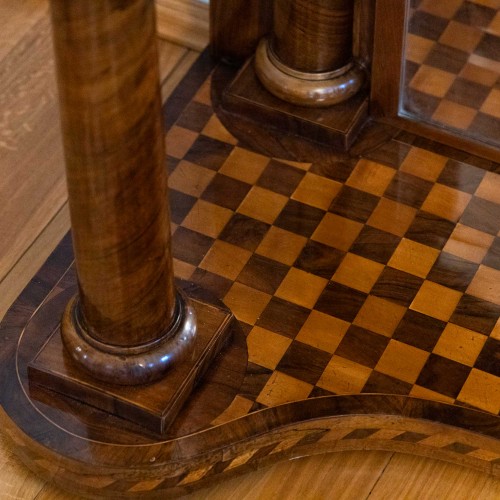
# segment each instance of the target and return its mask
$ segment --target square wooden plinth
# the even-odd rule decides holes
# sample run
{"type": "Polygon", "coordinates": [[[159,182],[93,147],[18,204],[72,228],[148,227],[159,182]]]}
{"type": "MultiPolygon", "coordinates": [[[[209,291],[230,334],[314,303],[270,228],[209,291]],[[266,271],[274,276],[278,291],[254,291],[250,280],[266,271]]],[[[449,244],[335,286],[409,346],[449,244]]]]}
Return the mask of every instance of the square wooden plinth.
{"type": "Polygon", "coordinates": [[[322,144],[327,144],[338,150],[347,151],[351,146],[368,117],[368,91],[364,88],[347,101],[327,108],[309,108],[295,105],[285,102],[269,93],[262,85],[258,79],[254,69],[254,61],[252,57],[243,67],[225,92],[223,105],[226,110],[246,117],[265,126],[271,126],[280,130],[309,139],[322,144]]]}
{"type": "Polygon", "coordinates": [[[94,379],[75,366],[63,347],[59,328],[54,331],[28,367],[30,384],[42,386],[123,418],[130,420],[159,434],[163,434],[171,424],[192,390],[212,361],[216,357],[231,334],[232,313],[227,309],[203,302],[191,297],[191,302],[197,314],[197,336],[193,356],[171,369],[162,380],[151,384],[138,386],[122,386],[106,384],[94,379]]]}

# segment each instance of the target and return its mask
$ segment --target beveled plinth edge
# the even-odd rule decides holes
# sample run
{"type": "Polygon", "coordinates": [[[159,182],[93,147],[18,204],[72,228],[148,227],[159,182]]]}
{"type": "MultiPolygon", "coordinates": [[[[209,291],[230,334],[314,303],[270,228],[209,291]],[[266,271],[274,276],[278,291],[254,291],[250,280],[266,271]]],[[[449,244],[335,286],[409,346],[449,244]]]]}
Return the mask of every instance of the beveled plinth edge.
{"type": "Polygon", "coordinates": [[[147,428],[162,435],[170,426],[194,387],[228,340],[231,333],[231,324],[234,318],[228,309],[205,303],[197,298],[187,297],[186,313],[190,316],[185,322],[189,323],[196,317],[198,321],[196,336],[191,326],[187,331],[193,338],[190,354],[169,368],[164,377],[152,383],[130,386],[120,385],[121,379],[112,384],[99,381],[80,368],[72,359],[64,347],[59,328],[54,331],[33,360],[28,366],[28,373],[30,386],[36,385],[60,393],[147,428]]]}
{"type": "Polygon", "coordinates": [[[365,77],[363,70],[355,64],[351,63],[335,71],[324,73],[313,73],[309,74],[295,71],[285,66],[273,55],[268,39],[262,39],[256,51],[255,58],[255,68],[259,79],[266,89],[278,98],[296,105],[308,107],[328,107],[338,104],[347,100],[358,92],[364,83],[365,77]]]}
{"type": "MultiPolygon", "coordinates": [[[[217,114],[228,130],[245,143],[249,134],[237,132],[242,122],[251,126],[255,125],[258,129],[267,131],[267,135],[294,138],[299,137],[302,145],[304,140],[327,147],[332,151],[345,152],[351,148],[363,127],[369,120],[368,104],[369,102],[367,89],[363,88],[347,101],[326,108],[306,107],[287,102],[268,92],[257,77],[253,57],[235,74],[220,65],[215,72],[214,99],[216,103],[215,107],[217,114]]],[[[270,151],[265,154],[280,156],[280,151],[270,151]]],[[[288,145],[293,148],[293,144],[288,145]]]]}

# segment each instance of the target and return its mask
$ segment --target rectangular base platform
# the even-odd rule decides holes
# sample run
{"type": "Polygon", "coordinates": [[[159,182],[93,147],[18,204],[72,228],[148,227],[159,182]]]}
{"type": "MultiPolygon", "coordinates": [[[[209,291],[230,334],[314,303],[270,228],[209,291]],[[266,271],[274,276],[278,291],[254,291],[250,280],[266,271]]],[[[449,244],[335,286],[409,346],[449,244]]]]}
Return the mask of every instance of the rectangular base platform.
{"type": "Polygon", "coordinates": [[[194,387],[212,361],[218,354],[230,335],[233,316],[229,310],[190,297],[190,301],[196,311],[197,321],[197,335],[193,355],[170,370],[165,377],[151,384],[135,386],[123,386],[102,383],[75,366],[64,348],[59,327],[53,332],[28,368],[30,383],[58,392],[120,417],[130,420],[159,434],[163,434],[172,423],[194,387]]]}
{"type": "Polygon", "coordinates": [[[254,118],[257,123],[266,123],[277,129],[286,130],[291,135],[296,135],[319,143],[331,145],[336,150],[347,151],[353,143],[362,127],[366,122],[368,115],[368,92],[363,89],[345,102],[325,108],[310,108],[299,106],[283,101],[269,93],[262,85],[258,79],[254,69],[254,60],[252,57],[243,67],[227,90],[224,97],[224,106],[227,110],[244,116],[250,119],[254,118]]]}

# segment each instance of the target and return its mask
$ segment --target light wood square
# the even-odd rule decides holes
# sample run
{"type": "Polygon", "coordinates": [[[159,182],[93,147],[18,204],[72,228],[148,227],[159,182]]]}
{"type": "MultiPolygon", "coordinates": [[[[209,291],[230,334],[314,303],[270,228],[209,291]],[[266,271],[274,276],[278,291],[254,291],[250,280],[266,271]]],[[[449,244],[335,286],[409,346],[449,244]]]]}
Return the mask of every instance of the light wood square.
{"type": "Polygon", "coordinates": [[[202,134],[229,144],[236,145],[238,141],[225,127],[220,121],[216,114],[213,114],[203,129],[202,134]]]}
{"type": "Polygon", "coordinates": [[[473,368],[456,400],[463,402],[494,414],[500,413],[500,378],[488,373],[473,368]]]}
{"type": "Polygon", "coordinates": [[[402,239],[388,263],[388,265],[395,268],[425,279],[439,255],[439,251],[430,247],[408,239],[402,239]]]}
{"type": "Polygon", "coordinates": [[[205,190],[214,177],[215,176],[215,172],[204,167],[182,160],[177,166],[174,171],[169,177],[168,182],[170,188],[198,198],[205,190]]]}
{"type": "Polygon", "coordinates": [[[431,50],[435,45],[434,41],[428,39],[408,32],[406,40],[406,60],[419,64],[423,63],[431,50]]]}
{"type": "Polygon", "coordinates": [[[491,339],[492,338],[495,338],[496,340],[500,340],[500,318],[499,318],[492,331],[490,334],[491,339]]]}
{"type": "Polygon", "coordinates": [[[276,227],[272,226],[257,249],[256,253],[270,258],[277,261],[291,266],[296,260],[307,241],[307,238],[276,227]]]}
{"type": "Polygon", "coordinates": [[[486,255],[490,247],[494,240],[494,236],[458,223],[442,251],[447,252],[467,260],[480,264],[486,255]]]}
{"type": "Polygon", "coordinates": [[[247,337],[248,357],[249,362],[257,364],[266,368],[274,370],[293,340],[265,329],[258,327],[254,327],[247,337]]]}
{"type": "Polygon", "coordinates": [[[250,251],[244,249],[220,240],[216,240],[202,261],[199,267],[215,274],[222,276],[231,280],[235,280],[252,255],[250,251]]]}
{"type": "Polygon", "coordinates": [[[453,404],[455,401],[455,399],[441,394],[439,393],[418,385],[414,385],[410,391],[409,396],[410,396],[422,399],[427,400],[442,402],[453,404]]]}
{"type": "Polygon", "coordinates": [[[410,309],[414,310],[443,321],[448,321],[450,318],[462,296],[463,295],[459,292],[430,281],[425,281],[411,304],[410,309]]]}
{"type": "Polygon", "coordinates": [[[487,172],[484,177],[475,193],[475,195],[479,197],[490,201],[494,203],[500,204],[500,175],[492,172],[487,172]]]}
{"type": "Polygon", "coordinates": [[[472,196],[470,194],[439,184],[434,185],[422,206],[422,210],[432,213],[450,221],[457,222],[463,213],[469,202],[472,196]]]}
{"type": "Polygon", "coordinates": [[[224,302],[231,310],[238,320],[242,321],[248,324],[253,325],[268,304],[271,299],[271,296],[265,293],[237,282],[235,282],[230,289],[224,298],[224,302]]]}
{"type": "Polygon", "coordinates": [[[487,337],[485,336],[454,324],[448,323],[434,348],[433,352],[444,357],[472,367],[476,361],[486,341],[487,337]]]}
{"type": "Polygon", "coordinates": [[[469,61],[462,69],[460,73],[461,77],[470,81],[484,85],[488,87],[492,87],[496,82],[498,78],[498,74],[491,70],[477,65],[471,64],[469,61]]]}
{"type": "Polygon", "coordinates": [[[214,238],[218,237],[222,230],[230,219],[233,213],[231,210],[224,208],[202,200],[198,200],[184,220],[182,225],[185,227],[214,238]]]}
{"type": "Polygon", "coordinates": [[[173,258],[173,263],[174,273],[175,277],[180,278],[185,280],[189,280],[196,269],[196,267],[186,262],[173,258]]]}
{"type": "Polygon", "coordinates": [[[235,147],[220,169],[220,173],[247,183],[252,185],[256,183],[269,162],[269,158],[253,152],[243,149],[239,147],[235,147]]]}
{"type": "Polygon", "coordinates": [[[481,107],[482,112],[490,115],[500,119],[500,89],[493,88],[481,107]]]}
{"type": "Polygon", "coordinates": [[[306,399],[309,395],[313,387],[312,385],[285,374],[275,370],[259,395],[256,400],[259,403],[268,406],[274,406],[285,403],[295,401],[306,399]]]}
{"type": "Polygon", "coordinates": [[[468,294],[475,296],[494,303],[500,305],[500,270],[499,270],[482,265],[480,265],[476,273],[467,290],[468,294]]]}
{"type": "Polygon", "coordinates": [[[363,228],[363,224],[331,213],[327,213],[322,220],[311,237],[311,239],[347,252],[363,228]]]}
{"type": "Polygon", "coordinates": [[[365,302],[355,318],[353,324],[387,337],[391,337],[404,315],[407,309],[393,302],[374,296],[368,296],[365,302]]]}
{"type": "Polygon", "coordinates": [[[178,159],[182,159],[186,155],[198,136],[197,133],[179,126],[173,125],[166,135],[166,153],[170,156],[178,159]]]}
{"type": "Polygon", "coordinates": [[[209,78],[204,82],[198,90],[193,99],[193,100],[201,103],[210,106],[212,105],[211,94],[211,79],[209,78]]]}
{"type": "MultiPolygon", "coordinates": [[[[439,42],[465,52],[472,53],[477,46],[482,37],[482,31],[476,27],[453,21],[451,21],[441,36],[439,42]]],[[[447,2],[438,2],[444,4],[447,2]]]]}
{"type": "Polygon", "coordinates": [[[337,348],[343,338],[349,327],[350,323],[340,319],[325,314],[318,311],[313,310],[304,324],[296,337],[297,340],[314,347],[332,354],[337,348]]]}
{"type": "Polygon", "coordinates": [[[474,120],[478,113],[476,109],[454,102],[444,99],[439,104],[432,116],[433,120],[457,129],[466,130],[468,129],[474,120]]]}
{"type": "Polygon", "coordinates": [[[366,224],[398,236],[403,236],[407,231],[414,219],[417,212],[415,208],[385,198],[381,198],[376,208],[368,220],[366,224]]]}
{"type": "Polygon", "coordinates": [[[313,308],[322,292],[328,283],[328,280],[292,267],[282,282],[275,294],[278,297],[301,306],[311,309],[313,308]]]}
{"type": "Polygon", "coordinates": [[[451,73],[432,67],[426,65],[422,65],[413,78],[410,83],[410,87],[423,93],[434,96],[434,97],[443,98],[449,90],[455,79],[455,75],[451,73]]]}
{"type": "Polygon", "coordinates": [[[391,339],[375,368],[375,370],[408,383],[414,384],[418,377],[429,356],[429,353],[398,341],[391,339]]]}
{"type": "Polygon", "coordinates": [[[494,73],[499,74],[500,72],[500,61],[495,61],[487,57],[483,57],[476,54],[472,54],[469,58],[469,63],[470,63],[476,66],[479,66],[494,73]]]}
{"type": "Polygon", "coordinates": [[[385,266],[355,254],[347,253],[334,275],[332,279],[334,281],[368,294],[380,276],[385,266]]]}
{"type": "Polygon", "coordinates": [[[419,9],[439,17],[450,19],[454,16],[456,12],[463,4],[463,0],[446,0],[442,1],[430,0],[422,0],[421,4],[419,5],[419,9]]]}
{"type": "Polygon", "coordinates": [[[372,371],[371,369],[347,359],[334,355],[328,364],[316,385],[331,392],[338,394],[356,394],[361,392],[372,371]]]}
{"type": "Polygon", "coordinates": [[[396,172],[394,169],[366,159],[360,159],[355,168],[348,179],[346,185],[350,186],[363,191],[379,196],[383,195],[390,183],[396,172]]]}
{"type": "Polygon", "coordinates": [[[312,173],[308,172],[304,177],[296,189],[291,198],[306,204],[325,210],[329,208],[333,200],[337,195],[342,187],[341,183],[322,177],[312,173]]]}
{"type": "Polygon", "coordinates": [[[261,221],[271,224],[273,223],[289,199],[284,196],[258,186],[254,186],[249,192],[238,208],[238,212],[261,221]]]}
{"type": "Polygon", "coordinates": [[[447,162],[447,158],[438,154],[416,147],[412,147],[401,165],[400,170],[413,175],[432,182],[435,182],[441,173],[444,167],[447,162]]]}

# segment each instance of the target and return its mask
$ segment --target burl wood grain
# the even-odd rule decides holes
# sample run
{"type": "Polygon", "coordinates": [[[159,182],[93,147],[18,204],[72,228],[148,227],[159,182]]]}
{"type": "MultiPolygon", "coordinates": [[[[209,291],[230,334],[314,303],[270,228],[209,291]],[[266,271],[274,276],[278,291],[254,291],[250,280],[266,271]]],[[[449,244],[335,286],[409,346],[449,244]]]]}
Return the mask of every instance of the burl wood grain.
{"type": "Polygon", "coordinates": [[[171,324],[175,301],[169,237],[166,172],[164,166],[164,155],[154,15],[154,2],[148,0],[88,2],[70,2],[55,0],[51,3],[61,108],[61,113],[73,234],[79,279],[80,296],[86,328],[96,340],[117,346],[129,347],[153,341],[171,324]]]}

